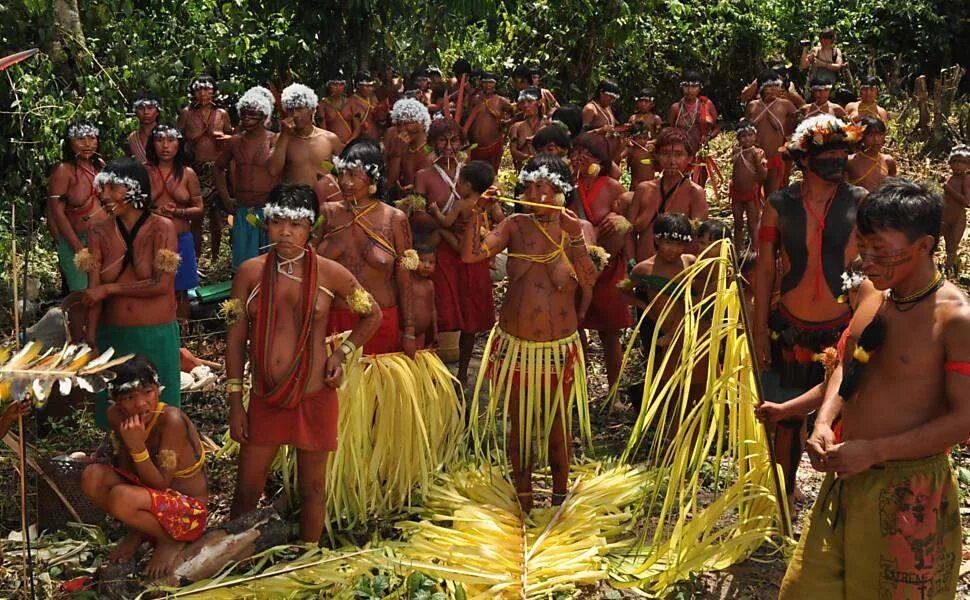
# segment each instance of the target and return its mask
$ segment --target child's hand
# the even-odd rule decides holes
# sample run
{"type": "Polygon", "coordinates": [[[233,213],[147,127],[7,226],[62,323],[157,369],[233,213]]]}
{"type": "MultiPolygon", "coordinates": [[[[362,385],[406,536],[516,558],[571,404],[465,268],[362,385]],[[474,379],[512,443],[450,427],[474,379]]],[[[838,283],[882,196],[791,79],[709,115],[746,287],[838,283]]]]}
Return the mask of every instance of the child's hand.
{"type": "Polygon", "coordinates": [[[770,424],[775,423],[789,417],[788,412],[783,404],[764,402],[756,408],[756,417],[760,422],[770,424]]]}
{"type": "Polygon", "coordinates": [[[120,436],[129,450],[135,451],[139,448],[144,448],[147,436],[141,416],[136,414],[125,419],[120,426],[120,436]]]}

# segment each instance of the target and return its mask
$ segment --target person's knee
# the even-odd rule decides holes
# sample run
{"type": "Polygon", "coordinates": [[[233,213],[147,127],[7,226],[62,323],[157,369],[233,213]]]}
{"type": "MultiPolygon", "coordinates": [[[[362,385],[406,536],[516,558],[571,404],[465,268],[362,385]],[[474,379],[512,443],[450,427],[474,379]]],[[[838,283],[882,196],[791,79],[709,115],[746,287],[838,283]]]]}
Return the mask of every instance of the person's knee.
{"type": "Polygon", "coordinates": [[[109,513],[117,518],[132,513],[135,509],[137,502],[135,496],[131,487],[124,485],[116,485],[109,490],[107,498],[107,509],[109,513]]]}
{"type": "Polygon", "coordinates": [[[83,470],[81,478],[81,487],[83,492],[90,498],[96,498],[105,491],[103,489],[105,485],[104,480],[106,470],[110,470],[109,466],[102,464],[90,464],[83,470]]]}

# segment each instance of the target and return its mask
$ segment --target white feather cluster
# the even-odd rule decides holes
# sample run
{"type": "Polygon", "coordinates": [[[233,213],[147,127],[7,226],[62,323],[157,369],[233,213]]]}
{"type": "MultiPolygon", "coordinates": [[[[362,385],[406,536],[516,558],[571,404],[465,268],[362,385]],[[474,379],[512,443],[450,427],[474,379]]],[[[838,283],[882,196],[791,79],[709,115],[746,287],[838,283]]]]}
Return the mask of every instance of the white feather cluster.
{"type": "Polygon", "coordinates": [[[75,124],[68,127],[67,135],[69,139],[79,139],[89,137],[99,137],[99,132],[98,128],[88,124],[75,124]]]}
{"type": "Polygon", "coordinates": [[[240,98],[236,105],[237,109],[240,113],[246,110],[258,113],[265,117],[271,116],[273,112],[274,98],[271,92],[267,88],[260,86],[254,86],[246,91],[240,98]]]}
{"type": "Polygon", "coordinates": [[[110,184],[125,187],[127,191],[124,198],[125,202],[140,210],[147,207],[148,195],[142,191],[140,184],[137,180],[106,171],[101,171],[95,178],[93,183],[94,187],[97,191],[101,191],[105,185],[110,184]]]}
{"type": "Polygon", "coordinates": [[[365,171],[370,176],[373,181],[380,177],[380,170],[378,165],[374,164],[365,164],[359,160],[348,161],[344,160],[339,157],[334,157],[332,162],[335,170],[338,173],[344,170],[351,170],[360,169],[365,171]]]}
{"type": "Polygon", "coordinates": [[[268,204],[263,207],[263,212],[265,220],[275,219],[290,220],[307,220],[312,223],[315,217],[314,212],[308,208],[300,208],[286,207],[275,204],[268,204]]]}
{"type": "Polygon", "coordinates": [[[537,169],[530,171],[523,169],[519,172],[518,179],[518,183],[527,183],[542,180],[548,181],[558,188],[563,194],[567,194],[573,191],[574,187],[571,182],[563,179],[559,174],[549,171],[547,167],[544,165],[537,169]]]}
{"type": "Polygon", "coordinates": [[[425,106],[420,102],[411,98],[405,98],[395,102],[390,114],[393,123],[396,125],[401,123],[410,122],[420,123],[426,132],[429,128],[431,120],[430,114],[425,106]]]}
{"type": "Polygon", "coordinates": [[[283,89],[281,96],[281,103],[286,110],[293,110],[299,108],[303,108],[316,109],[319,100],[317,95],[310,87],[298,83],[294,83],[283,89]]]}

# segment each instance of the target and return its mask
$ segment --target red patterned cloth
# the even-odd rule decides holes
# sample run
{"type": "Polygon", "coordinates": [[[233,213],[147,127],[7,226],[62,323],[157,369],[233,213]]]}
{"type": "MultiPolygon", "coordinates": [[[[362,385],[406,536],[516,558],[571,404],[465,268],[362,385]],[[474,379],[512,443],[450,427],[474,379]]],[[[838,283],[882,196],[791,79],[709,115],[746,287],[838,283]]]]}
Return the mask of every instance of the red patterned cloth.
{"type": "Polygon", "coordinates": [[[317,391],[305,393],[301,400],[290,408],[270,406],[258,396],[251,395],[248,411],[249,433],[249,445],[264,446],[291,445],[301,450],[314,451],[336,451],[339,408],[338,396],[335,389],[325,387],[317,391]]]}
{"type": "Polygon", "coordinates": [[[448,244],[440,244],[437,249],[437,266],[432,278],[434,284],[438,326],[438,331],[460,331],[466,333],[477,333],[490,330],[495,322],[495,309],[488,263],[484,261],[470,264],[463,262],[458,254],[448,244]]]}
{"type": "Polygon", "coordinates": [[[207,508],[206,504],[195,498],[171,489],[162,491],[147,486],[134,474],[115,467],[115,471],[124,478],[133,484],[141,487],[149,493],[151,500],[151,507],[150,511],[168,535],[176,541],[183,542],[191,542],[196,540],[204,533],[207,519],[207,508]]]}
{"type": "Polygon", "coordinates": [[[745,204],[759,201],[761,197],[761,191],[759,186],[756,186],[748,190],[737,190],[732,183],[729,192],[732,205],[745,204]]]}
{"type": "Polygon", "coordinates": [[[580,327],[584,329],[609,332],[619,331],[632,325],[632,318],[629,305],[617,288],[617,284],[627,275],[626,266],[618,252],[609,262],[604,270],[599,276],[594,286],[592,301],[580,327]]]}
{"type": "MultiPolygon", "coordinates": [[[[371,339],[364,344],[363,349],[364,354],[370,355],[383,354],[401,351],[401,335],[399,324],[398,308],[395,306],[382,309],[383,318],[380,327],[371,339]]],[[[352,330],[360,320],[360,316],[347,308],[333,308],[330,314],[328,324],[328,335],[352,330]]]]}

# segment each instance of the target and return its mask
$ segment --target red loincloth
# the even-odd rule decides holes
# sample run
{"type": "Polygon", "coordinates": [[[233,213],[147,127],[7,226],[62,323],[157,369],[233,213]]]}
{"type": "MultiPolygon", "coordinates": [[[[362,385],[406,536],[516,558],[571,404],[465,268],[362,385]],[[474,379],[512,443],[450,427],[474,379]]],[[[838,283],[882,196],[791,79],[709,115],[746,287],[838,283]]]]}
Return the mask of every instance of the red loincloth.
{"type": "Polygon", "coordinates": [[[191,542],[196,540],[204,533],[207,519],[207,505],[195,498],[171,489],[163,491],[152,488],[144,484],[136,475],[121,469],[114,467],[115,471],[130,483],[141,487],[147,491],[151,498],[151,507],[150,511],[168,535],[177,542],[191,542]]]}
{"type": "Polygon", "coordinates": [[[495,323],[495,310],[488,262],[465,263],[451,247],[443,243],[437,247],[437,266],[432,278],[434,283],[435,297],[439,331],[460,331],[466,333],[477,333],[490,330],[495,323]]]}
{"type": "Polygon", "coordinates": [[[301,450],[314,451],[333,451],[337,448],[338,400],[337,391],[327,386],[317,391],[305,393],[301,401],[291,408],[274,407],[267,404],[258,396],[251,394],[248,410],[249,438],[247,443],[257,446],[291,445],[301,450]]]}
{"type": "Polygon", "coordinates": [[[626,266],[624,260],[619,254],[612,257],[604,270],[599,276],[594,286],[592,301],[580,327],[585,329],[608,332],[614,332],[619,331],[632,325],[632,318],[629,305],[616,286],[626,275],[626,266]]]}
{"type": "Polygon", "coordinates": [[[471,160],[489,160],[489,159],[502,156],[504,149],[504,140],[502,138],[487,146],[478,146],[470,151],[469,156],[471,160]]]}
{"type": "Polygon", "coordinates": [[[770,172],[774,170],[778,172],[779,176],[784,176],[786,168],[785,162],[781,154],[775,154],[775,155],[766,157],[767,163],[767,171],[770,172]]]}
{"type": "Polygon", "coordinates": [[[756,186],[748,190],[737,190],[732,183],[730,187],[729,192],[732,205],[745,204],[760,201],[761,197],[761,191],[760,186],[756,186]]]}
{"type": "MultiPolygon", "coordinates": [[[[371,355],[393,353],[401,350],[401,334],[399,326],[398,308],[394,306],[381,309],[383,317],[380,327],[371,339],[364,344],[363,349],[364,354],[371,355]]],[[[328,335],[353,330],[361,316],[347,308],[333,308],[330,313],[328,323],[328,335]]]]}

